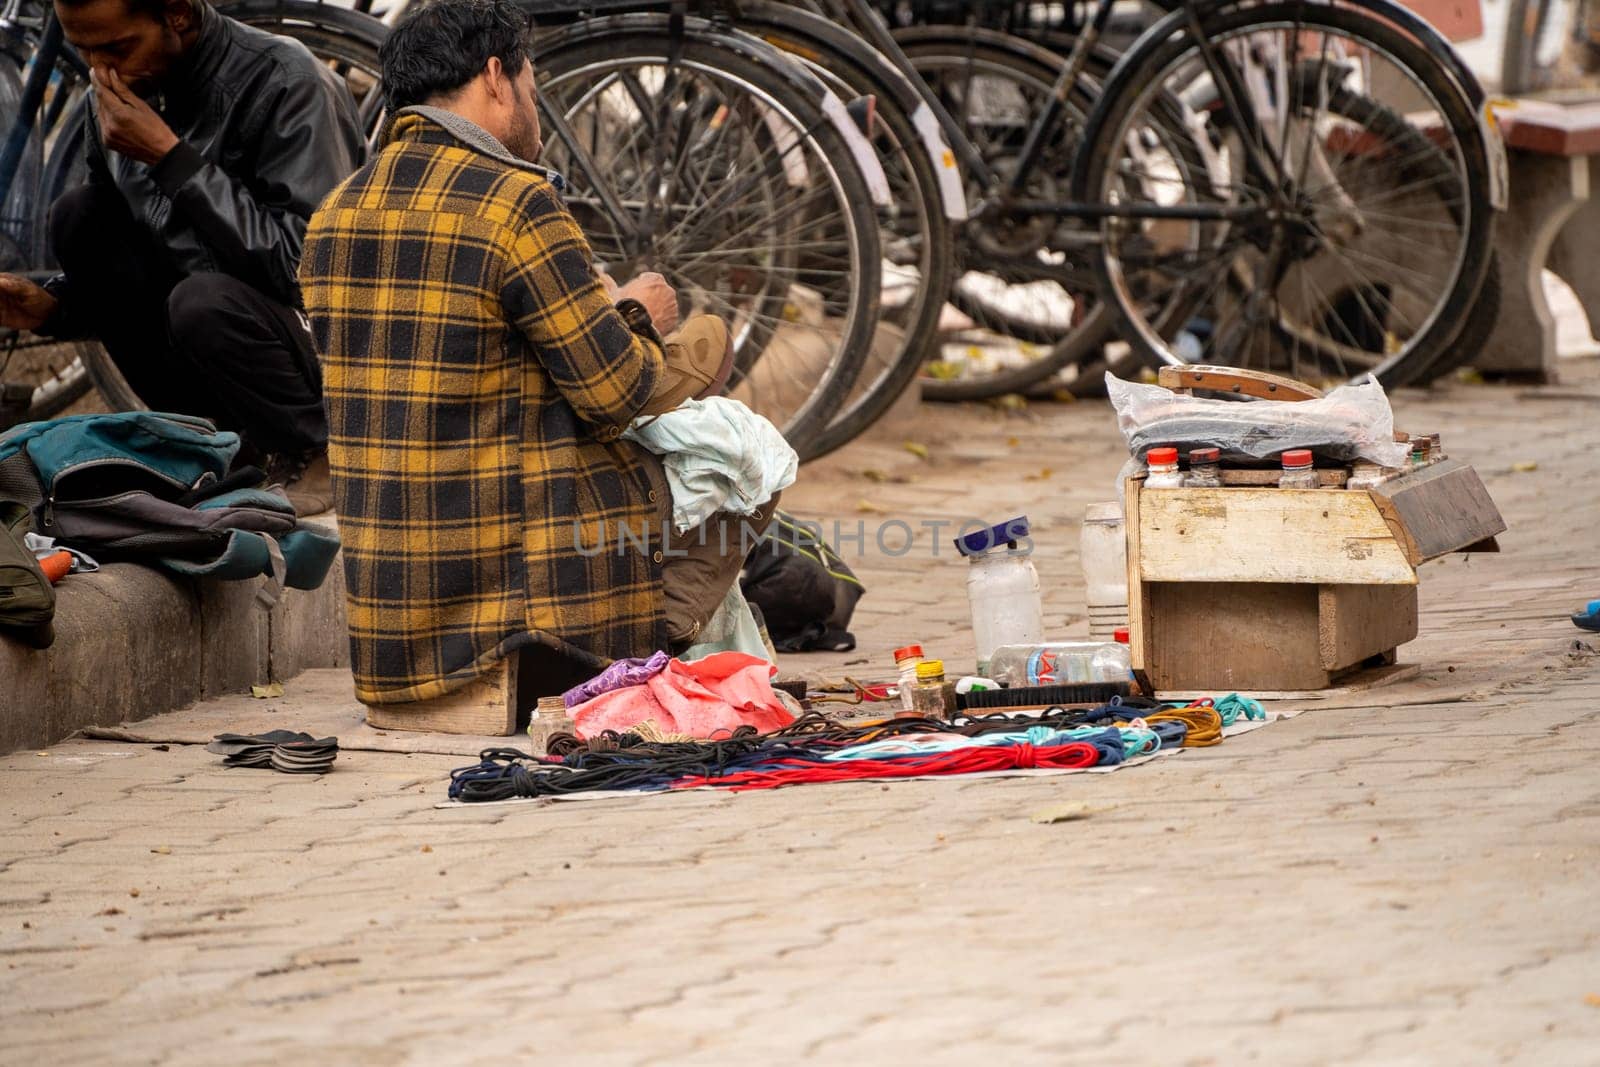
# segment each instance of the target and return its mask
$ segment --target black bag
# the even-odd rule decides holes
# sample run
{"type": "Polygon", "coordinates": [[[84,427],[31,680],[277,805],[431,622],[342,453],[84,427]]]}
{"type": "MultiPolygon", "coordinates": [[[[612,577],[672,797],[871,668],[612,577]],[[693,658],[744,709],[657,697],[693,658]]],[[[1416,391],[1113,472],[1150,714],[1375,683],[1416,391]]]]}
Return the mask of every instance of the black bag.
{"type": "Polygon", "coordinates": [[[54,589],[38,564],[35,555],[24,543],[24,537],[31,529],[31,511],[22,503],[0,499],[0,630],[37,648],[48,648],[54,641],[53,618],[56,601],[54,589]]]}
{"type": "Polygon", "coordinates": [[[781,510],[776,512],[771,526],[747,557],[740,581],[745,598],[759,611],[778,652],[828,651],[839,652],[854,650],[856,642],[848,627],[853,611],[866,589],[837,552],[822,539],[815,528],[808,528],[781,510]]]}

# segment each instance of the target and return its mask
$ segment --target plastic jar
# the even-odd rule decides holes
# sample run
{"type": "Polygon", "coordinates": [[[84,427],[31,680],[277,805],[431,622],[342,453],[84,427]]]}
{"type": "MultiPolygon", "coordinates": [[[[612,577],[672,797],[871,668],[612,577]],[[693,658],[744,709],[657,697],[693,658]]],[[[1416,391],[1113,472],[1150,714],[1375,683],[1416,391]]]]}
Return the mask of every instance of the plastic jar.
{"type": "Polygon", "coordinates": [[[932,719],[947,719],[949,715],[943,661],[929,660],[921,663],[916,667],[916,683],[912,690],[913,700],[912,712],[921,717],[932,719]]]}
{"type": "Polygon", "coordinates": [[[1026,517],[1019,517],[996,527],[956,540],[957,549],[970,559],[967,587],[976,651],[978,676],[987,676],[989,658],[995,648],[1004,644],[1036,643],[1043,640],[1044,628],[1039,578],[1030,558],[1029,528],[1026,517]]]}
{"type": "Polygon", "coordinates": [[[1118,626],[1125,626],[1128,620],[1127,567],[1125,525],[1121,505],[1115,502],[1089,504],[1080,531],[1080,556],[1085,582],[1087,611],[1091,640],[1108,640],[1118,626]]]}
{"type": "Polygon", "coordinates": [[[1184,479],[1184,486],[1195,488],[1220,488],[1222,484],[1220,465],[1220,449],[1213,447],[1190,450],[1189,456],[1189,470],[1184,479]]]}
{"type": "Polygon", "coordinates": [[[1180,488],[1184,485],[1183,476],[1178,469],[1178,453],[1176,448],[1169,447],[1151,448],[1146,457],[1148,474],[1144,484],[1146,489],[1156,489],[1180,488]]]}
{"type": "Polygon", "coordinates": [[[1278,483],[1282,489],[1319,489],[1320,481],[1313,464],[1313,456],[1310,450],[1288,450],[1282,454],[1282,462],[1283,472],[1278,483]]]}
{"type": "Polygon", "coordinates": [[[899,678],[898,686],[900,701],[904,710],[908,712],[913,710],[913,701],[912,692],[917,680],[916,671],[919,664],[923,662],[923,648],[914,644],[895,650],[893,654],[899,678]]]}

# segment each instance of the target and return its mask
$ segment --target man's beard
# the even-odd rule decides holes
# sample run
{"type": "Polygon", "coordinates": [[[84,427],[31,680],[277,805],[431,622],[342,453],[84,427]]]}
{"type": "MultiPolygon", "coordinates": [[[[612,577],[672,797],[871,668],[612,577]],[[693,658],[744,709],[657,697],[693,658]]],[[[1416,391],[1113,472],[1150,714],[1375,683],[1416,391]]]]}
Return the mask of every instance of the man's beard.
{"type": "Polygon", "coordinates": [[[510,128],[507,133],[505,146],[513,155],[530,163],[536,163],[542,152],[542,145],[536,121],[527,111],[519,108],[513,114],[510,128]]]}

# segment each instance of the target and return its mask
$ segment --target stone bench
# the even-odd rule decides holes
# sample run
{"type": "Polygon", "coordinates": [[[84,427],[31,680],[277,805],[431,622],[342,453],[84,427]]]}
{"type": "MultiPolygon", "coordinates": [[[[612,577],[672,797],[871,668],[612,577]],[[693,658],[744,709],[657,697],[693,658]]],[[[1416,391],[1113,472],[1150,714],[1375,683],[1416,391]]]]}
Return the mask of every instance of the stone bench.
{"type": "Polygon", "coordinates": [[[1548,383],[1556,380],[1556,325],[1544,292],[1543,270],[1557,274],[1573,289],[1592,327],[1600,321],[1600,200],[1590,189],[1600,177],[1600,99],[1571,103],[1521,99],[1495,107],[1507,148],[1510,173],[1510,202],[1496,222],[1495,240],[1502,278],[1501,307],[1497,324],[1473,365],[1488,375],[1522,381],[1548,383]]]}
{"type": "Polygon", "coordinates": [[[164,713],[212,696],[249,691],[249,686],[288,680],[306,669],[349,666],[342,564],[336,560],[321,588],[311,591],[288,589],[270,612],[256,606],[257,581],[196,580],[133,564],[107,564],[97,573],[69,575],[57,586],[56,640],[48,650],[37,650],[0,635],[0,753],[52,744],[89,725],[107,726],[164,713]]]}

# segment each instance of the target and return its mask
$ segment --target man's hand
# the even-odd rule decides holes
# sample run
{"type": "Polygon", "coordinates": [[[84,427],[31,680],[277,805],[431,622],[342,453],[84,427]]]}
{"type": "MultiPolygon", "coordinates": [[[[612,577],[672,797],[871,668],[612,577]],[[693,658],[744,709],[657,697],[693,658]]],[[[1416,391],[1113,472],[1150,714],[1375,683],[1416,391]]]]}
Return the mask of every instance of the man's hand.
{"type": "Polygon", "coordinates": [[[677,297],[675,292],[660,273],[646,272],[615,291],[614,302],[630,299],[638,300],[649,311],[653,324],[663,337],[677,328],[679,317],[677,297]]]}
{"type": "Polygon", "coordinates": [[[179,139],[156,111],[124,84],[114,70],[93,68],[90,73],[95,95],[97,114],[103,143],[107,149],[152,166],[160,161],[179,143],[179,139]]]}
{"type": "Polygon", "coordinates": [[[13,274],[0,274],[0,326],[15,330],[35,330],[49,318],[57,306],[57,299],[45,289],[28,279],[13,274]]]}

